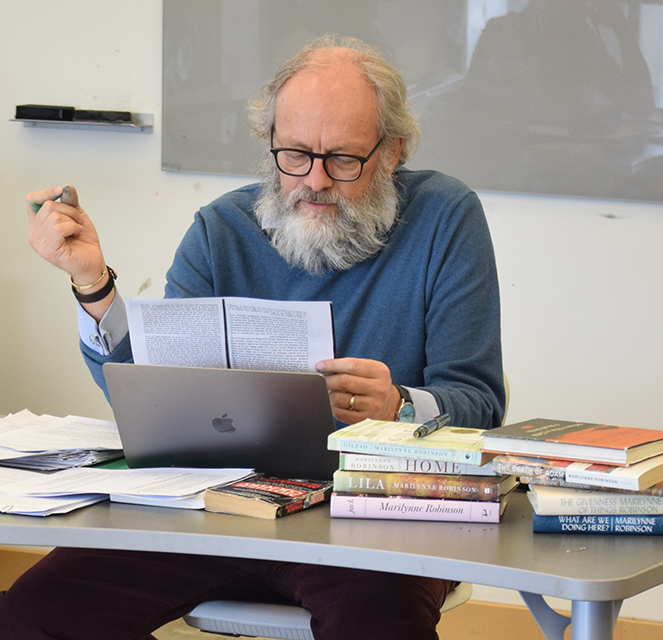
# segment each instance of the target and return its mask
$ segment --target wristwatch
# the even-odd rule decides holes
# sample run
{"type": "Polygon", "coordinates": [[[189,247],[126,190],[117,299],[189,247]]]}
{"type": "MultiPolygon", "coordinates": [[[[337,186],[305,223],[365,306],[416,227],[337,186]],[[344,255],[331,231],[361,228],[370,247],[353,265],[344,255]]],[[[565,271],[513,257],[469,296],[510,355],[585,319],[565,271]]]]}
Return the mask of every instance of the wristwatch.
{"type": "Polygon", "coordinates": [[[415,408],[413,404],[411,396],[408,390],[400,385],[393,383],[401,397],[401,402],[399,407],[396,412],[395,417],[396,421],[411,423],[415,421],[415,408]]]}

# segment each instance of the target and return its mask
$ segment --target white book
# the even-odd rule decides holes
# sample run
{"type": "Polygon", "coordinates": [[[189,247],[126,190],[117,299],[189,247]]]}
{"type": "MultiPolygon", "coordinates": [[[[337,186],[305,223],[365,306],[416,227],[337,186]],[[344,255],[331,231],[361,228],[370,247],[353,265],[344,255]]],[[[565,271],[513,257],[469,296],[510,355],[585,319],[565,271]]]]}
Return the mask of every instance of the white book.
{"type": "Polygon", "coordinates": [[[453,462],[448,462],[432,458],[416,459],[418,458],[348,453],[340,453],[339,460],[339,468],[343,470],[356,471],[366,471],[412,473],[428,473],[454,475],[494,476],[499,475],[493,468],[492,460],[482,465],[475,465],[453,462]]]}
{"type": "Polygon", "coordinates": [[[527,495],[536,515],[650,515],[663,514],[663,497],[642,494],[616,493],[601,491],[589,491],[569,488],[540,485],[530,485],[530,490],[527,495]]]}

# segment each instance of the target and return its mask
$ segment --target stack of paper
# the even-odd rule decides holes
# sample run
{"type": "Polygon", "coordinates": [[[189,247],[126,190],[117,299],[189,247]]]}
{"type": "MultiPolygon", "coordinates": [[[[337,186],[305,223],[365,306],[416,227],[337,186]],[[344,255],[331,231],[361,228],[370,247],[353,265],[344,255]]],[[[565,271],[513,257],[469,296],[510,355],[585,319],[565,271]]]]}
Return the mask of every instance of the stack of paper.
{"type": "Polygon", "coordinates": [[[235,482],[253,474],[253,469],[210,469],[176,468],[131,469],[119,470],[91,468],[76,468],[49,474],[0,468],[0,512],[30,515],[48,515],[52,513],[62,513],[109,498],[113,501],[181,508],[200,509],[204,508],[203,493],[206,488],[221,484],[235,482]]]}
{"type": "Polygon", "coordinates": [[[48,415],[38,416],[27,410],[0,419],[0,466],[9,466],[17,468],[46,471],[93,465],[105,461],[122,457],[121,441],[114,422],[71,416],[60,418],[48,415]]]}

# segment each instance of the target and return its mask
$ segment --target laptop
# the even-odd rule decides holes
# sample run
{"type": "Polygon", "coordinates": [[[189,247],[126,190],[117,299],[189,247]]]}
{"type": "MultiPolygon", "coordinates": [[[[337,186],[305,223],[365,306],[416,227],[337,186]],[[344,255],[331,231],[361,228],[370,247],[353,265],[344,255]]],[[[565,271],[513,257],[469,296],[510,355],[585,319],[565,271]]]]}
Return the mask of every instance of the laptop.
{"type": "Polygon", "coordinates": [[[116,363],[105,363],[103,371],[128,467],[153,467],[160,466],[228,468],[253,468],[258,472],[283,478],[330,479],[339,465],[338,453],[327,450],[327,435],[336,429],[324,376],[314,373],[275,372],[116,363]]]}

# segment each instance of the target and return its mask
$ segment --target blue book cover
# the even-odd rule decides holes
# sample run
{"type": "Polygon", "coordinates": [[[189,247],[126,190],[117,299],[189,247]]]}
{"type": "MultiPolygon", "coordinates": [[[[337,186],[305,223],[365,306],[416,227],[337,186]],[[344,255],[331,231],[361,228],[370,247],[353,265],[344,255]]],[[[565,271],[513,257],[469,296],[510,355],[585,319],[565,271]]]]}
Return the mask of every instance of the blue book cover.
{"type": "Polygon", "coordinates": [[[663,535],[663,515],[538,515],[534,513],[533,518],[533,532],[538,533],[566,533],[644,535],[663,535]]]}

